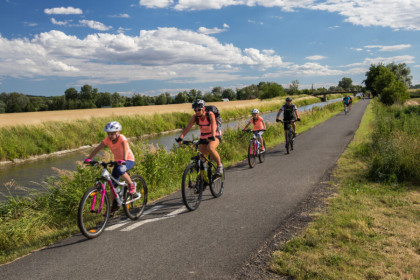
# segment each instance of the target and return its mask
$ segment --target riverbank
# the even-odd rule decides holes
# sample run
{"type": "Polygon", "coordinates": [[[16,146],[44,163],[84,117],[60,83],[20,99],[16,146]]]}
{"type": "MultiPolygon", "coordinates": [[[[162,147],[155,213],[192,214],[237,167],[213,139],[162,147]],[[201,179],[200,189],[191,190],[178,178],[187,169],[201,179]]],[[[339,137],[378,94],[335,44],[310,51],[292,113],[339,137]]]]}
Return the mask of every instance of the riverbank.
{"type": "MultiPolygon", "coordinates": [[[[22,199],[10,197],[5,204],[0,205],[0,263],[8,262],[32,251],[62,239],[78,232],[76,218],[78,203],[84,192],[94,181],[98,176],[101,170],[94,168],[79,166],[75,172],[62,171],[59,178],[50,180],[46,188],[47,192],[41,195],[37,194],[29,199],[22,199]]],[[[136,156],[136,165],[132,172],[143,175],[149,187],[149,199],[154,200],[178,190],[181,183],[181,175],[192,154],[192,150],[185,147],[181,148],[175,147],[169,152],[164,149],[147,147],[143,144],[133,145],[133,151],[136,156]]],[[[244,133],[239,129],[227,129],[224,134],[224,140],[220,146],[219,151],[226,168],[246,158],[249,135],[244,133]]],[[[307,130],[342,111],[342,103],[334,103],[321,108],[317,108],[302,115],[302,121],[298,126],[299,133],[307,130]]],[[[283,126],[279,124],[268,125],[264,138],[268,147],[274,146],[283,141],[283,126]]]]}
{"type": "MultiPolygon", "coordinates": [[[[41,124],[8,126],[0,128],[0,166],[23,163],[43,158],[55,157],[72,152],[86,149],[97,144],[106,136],[103,130],[104,124],[110,121],[110,117],[103,117],[80,120],[54,122],[48,121],[41,124]]],[[[165,106],[153,106],[155,110],[155,115],[150,115],[149,111],[143,114],[134,115],[131,111],[125,116],[111,114],[112,119],[120,122],[123,127],[123,134],[129,138],[136,139],[143,139],[162,134],[176,131],[185,127],[191,117],[191,113],[182,113],[178,112],[166,113],[176,109],[165,106]]],[[[222,118],[227,121],[248,116],[251,109],[256,108],[263,112],[270,112],[278,109],[284,102],[283,98],[276,98],[268,100],[258,100],[223,102],[209,103],[216,105],[220,110],[222,118]]],[[[319,98],[308,96],[295,96],[295,102],[298,107],[319,102],[319,98]]],[[[185,111],[187,105],[190,112],[190,104],[167,105],[176,107],[178,110],[185,111]]],[[[328,96],[329,100],[343,95],[336,94],[328,96]]],[[[72,112],[77,115],[77,110],[72,112]]]]}
{"type": "Polygon", "coordinates": [[[374,100],[369,106],[354,139],[340,158],[334,174],[335,180],[332,184],[338,193],[328,200],[328,206],[323,213],[312,214],[314,221],[297,237],[281,245],[279,250],[273,254],[270,270],[282,276],[290,276],[294,279],[418,279],[420,275],[420,234],[420,172],[418,168],[420,159],[420,108],[416,106],[401,107],[397,106],[385,107],[374,100]]]}

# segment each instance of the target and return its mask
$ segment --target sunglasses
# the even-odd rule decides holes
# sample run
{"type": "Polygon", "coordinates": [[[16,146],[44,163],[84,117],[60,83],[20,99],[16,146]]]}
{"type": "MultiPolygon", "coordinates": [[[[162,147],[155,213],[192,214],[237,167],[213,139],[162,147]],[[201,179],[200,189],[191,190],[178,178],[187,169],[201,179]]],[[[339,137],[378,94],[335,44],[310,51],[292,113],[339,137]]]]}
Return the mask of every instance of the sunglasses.
{"type": "Polygon", "coordinates": [[[195,113],[196,112],[202,111],[202,109],[194,109],[195,113]]]}

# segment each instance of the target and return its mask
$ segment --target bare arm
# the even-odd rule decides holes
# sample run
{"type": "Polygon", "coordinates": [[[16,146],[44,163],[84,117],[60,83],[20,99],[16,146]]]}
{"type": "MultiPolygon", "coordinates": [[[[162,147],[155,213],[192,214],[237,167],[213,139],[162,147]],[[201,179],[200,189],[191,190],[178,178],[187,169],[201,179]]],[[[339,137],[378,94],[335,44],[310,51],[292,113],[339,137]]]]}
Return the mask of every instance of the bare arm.
{"type": "Polygon", "coordinates": [[[277,114],[276,119],[280,119],[279,118],[280,115],[283,110],[281,109],[280,109],[277,114]]]}
{"type": "Polygon", "coordinates": [[[92,159],[99,151],[105,147],[105,145],[102,140],[101,142],[91,153],[88,157],[88,158],[92,159]]]}
{"type": "Polygon", "coordinates": [[[123,156],[124,156],[123,160],[127,160],[128,157],[129,145],[127,140],[122,142],[123,148],[123,156]]]}
{"type": "Polygon", "coordinates": [[[248,122],[244,128],[243,130],[246,130],[250,124],[252,122],[248,122]]]}
{"type": "Polygon", "coordinates": [[[212,137],[215,137],[216,135],[217,125],[216,120],[214,114],[210,114],[210,120],[212,135],[212,137]]]}
{"type": "Polygon", "coordinates": [[[266,125],[264,120],[262,120],[264,130],[266,130],[266,125]]]}
{"type": "Polygon", "coordinates": [[[190,130],[194,124],[196,119],[195,115],[193,115],[188,124],[184,129],[179,137],[183,139],[184,137],[190,130]]]}

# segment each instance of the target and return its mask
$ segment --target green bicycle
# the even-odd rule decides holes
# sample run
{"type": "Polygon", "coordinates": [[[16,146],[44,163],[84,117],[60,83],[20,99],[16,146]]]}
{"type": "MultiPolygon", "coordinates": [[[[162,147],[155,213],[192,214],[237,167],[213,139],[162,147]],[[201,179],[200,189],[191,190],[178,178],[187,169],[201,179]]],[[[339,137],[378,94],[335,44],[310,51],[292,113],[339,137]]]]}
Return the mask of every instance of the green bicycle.
{"type": "Polygon", "coordinates": [[[220,176],[216,176],[217,165],[207,156],[206,158],[198,149],[198,140],[195,141],[183,141],[182,144],[187,145],[193,144],[195,147],[196,155],[192,157],[189,165],[185,168],[182,179],[182,192],[183,202],[190,211],[196,210],[201,202],[203,192],[208,185],[212,195],[216,198],[222,195],[224,188],[225,175],[220,176]]]}

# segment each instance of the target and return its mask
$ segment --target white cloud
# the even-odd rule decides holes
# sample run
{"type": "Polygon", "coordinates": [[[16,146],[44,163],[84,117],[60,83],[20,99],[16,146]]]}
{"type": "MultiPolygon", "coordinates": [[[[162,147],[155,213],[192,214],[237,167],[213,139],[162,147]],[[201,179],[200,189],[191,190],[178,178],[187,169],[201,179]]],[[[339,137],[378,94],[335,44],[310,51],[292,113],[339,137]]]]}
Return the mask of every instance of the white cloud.
{"type": "Polygon", "coordinates": [[[51,18],[51,22],[56,25],[58,25],[65,26],[69,24],[70,21],[71,23],[71,20],[65,21],[58,21],[54,18],[51,18]]]}
{"type": "Polygon", "coordinates": [[[139,2],[140,6],[144,6],[148,8],[166,8],[171,6],[175,2],[172,0],[140,0],[139,2]]]}
{"type": "Polygon", "coordinates": [[[109,17],[114,18],[130,18],[130,15],[125,13],[123,14],[110,15],[109,17]]]}
{"type": "Polygon", "coordinates": [[[411,45],[409,44],[402,44],[398,45],[387,46],[377,45],[371,45],[365,46],[365,48],[370,49],[376,49],[376,48],[383,52],[390,51],[396,51],[406,49],[411,47],[411,45]]]}
{"type": "Polygon", "coordinates": [[[33,27],[38,26],[38,23],[30,22],[24,22],[25,27],[26,26],[33,27]]]}
{"type": "Polygon", "coordinates": [[[231,44],[223,44],[214,37],[189,30],[182,30],[175,28],[160,28],[156,30],[141,30],[139,36],[130,36],[122,34],[96,33],[80,38],[54,30],[36,35],[31,39],[26,38],[18,39],[7,39],[0,36],[0,77],[36,78],[52,76],[73,77],[78,77],[83,81],[95,81],[95,84],[118,83],[139,80],[168,80],[176,83],[195,82],[229,81],[243,78],[237,73],[248,67],[253,67],[258,69],[279,68],[287,66],[273,50],[241,49],[231,44]]]}
{"type": "Polygon", "coordinates": [[[79,20],[79,23],[83,26],[88,26],[90,28],[101,31],[106,31],[112,28],[112,26],[107,26],[100,22],[91,20],[79,20]]]}
{"type": "Polygon", "coordinates": [[[198,33],[205,34],[217,34],[223,32],[227,31],[225,30],[227,29],[213,28],[210,29],[205,27],[200,27],[197,31],[198,33]]]}
{"type": "Polygon", "coordinates": [[[223,26],[225,28],[230,28],[230,26],[228,24],[224,23],[223,26]]]}
{"type": "Polygon", "coordinates": [[[326,58],[325,56],[317,55],[312,55],[314,56],[310,56],[306,57],[306,59],[311,60],[322,60],[326,58]]]}
{"type": "Polygon", "coordinates": [[[248,22],[254,24],[258,24],[263,25],[264,23],[263,22],[259,22],[252,20],[248,20],[248,22]]]}
{"type": "Polygon", "coordinates": [[[77,14],[83,14],[83,12],[81,9],[72,7],[55,7],[57,8],[45,9],[44,8],[44,13],[49,14],[60,14],[64,15],[77,14]]]}
{"type": "Polygon", "coordinates": [[[126,33],[124,32],[129,31],[132,29],[128,28],[119,27],[117,31],[119,33],[126,33]]]}
{"type": "Polygon", "coordinates": [[[403,56],[383,57],[370,58],[366,58],[363,62],[355,63],[343,66],[344,67],[354,67],[365,66],[369,66],[372,64],[377,64],[381,63],[386,65],[387,64],[394,62],[395,63],[414,63],[415,59],[415,57],[409,55],[405,55],[403,56]]]}

